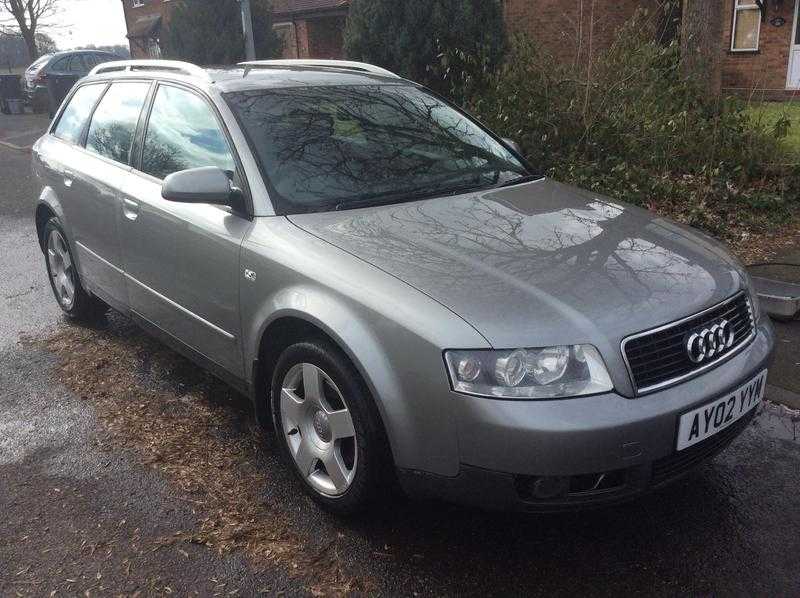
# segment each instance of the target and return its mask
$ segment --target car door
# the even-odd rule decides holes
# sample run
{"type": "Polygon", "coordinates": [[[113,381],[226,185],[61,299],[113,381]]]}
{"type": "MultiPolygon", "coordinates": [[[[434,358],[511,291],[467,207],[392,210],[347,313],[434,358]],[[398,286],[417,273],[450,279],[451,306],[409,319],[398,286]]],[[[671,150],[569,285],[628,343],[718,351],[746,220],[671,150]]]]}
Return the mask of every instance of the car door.
{"type": "Polygon", "coordinates": [[[130,170],[129,161],[135,133],[151,84],[145,81],[113,82],[103,94],[92,113],[84,136],[83,149],[75,151],[70,163],[64,170],[65,199],[62,203],[72,230],[72,240],[77,252],[81,276],[90,290],[111,303],[121,307],[127,304],[127,296],[122,264],[121,242],[117,225],[120,202],[117,185],[121,175],[130,170]]]}
{"type": "Polygon", "coordinates": [[[204,166],[218,166],[235,178],[238,170],[234,152],[220,119],[208,99],[198,92],[178,85],[160,83],[154,95],[148,119],[141,133],[141,159],[137,169],[123,180],[121,229],[128,296],[132,311],[149,323],[182,342],[214,364],[239,377],[244,374],[240,342],[239,298],[239,257],[241,243],[252,222],[247,216],[222,206],[171,202],[161,198],[162,180],[173,172],[204,166]]]}

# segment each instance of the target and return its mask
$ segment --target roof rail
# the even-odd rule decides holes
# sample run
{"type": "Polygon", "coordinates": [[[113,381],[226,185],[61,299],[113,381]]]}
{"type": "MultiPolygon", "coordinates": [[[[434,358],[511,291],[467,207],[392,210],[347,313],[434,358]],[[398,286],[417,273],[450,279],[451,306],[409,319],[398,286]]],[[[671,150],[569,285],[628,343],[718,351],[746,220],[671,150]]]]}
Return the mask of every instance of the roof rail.
{"type": "Polygon", "coordinates": [[[243,62],[238,65],[244,67],[246,72],[254,68],[306,67],[316,67],[349,70],[373,74],[395,78],[402,78],[398,75],[381,67],[361,62],[347,61],[342,60],[304,59],[281,59],[279,60],[263,60],[243,62]]]}
{"type": "Polygon", "coordinates": [[[169,71],[210,80],[211,76],[205,69],[187,62],[164,60],[148,60],[127,60],[107,62],[98,65],[90,71],[89,76],[110,72],[123,71],[147,70],[160,71],[169,71]]]}

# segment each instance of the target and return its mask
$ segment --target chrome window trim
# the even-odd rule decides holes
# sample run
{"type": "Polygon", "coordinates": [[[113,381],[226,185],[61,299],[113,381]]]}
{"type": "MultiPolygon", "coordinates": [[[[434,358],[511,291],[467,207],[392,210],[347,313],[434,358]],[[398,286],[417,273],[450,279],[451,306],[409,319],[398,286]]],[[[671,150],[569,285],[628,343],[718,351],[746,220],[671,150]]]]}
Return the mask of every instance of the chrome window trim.
{"type": "Polygon", "coordinates": [[[750,298],[746,295],[746,291],[742,290],[728,299],[694,314],[655,328],[637,333],[624,338],[621,343],[621,350],[623,359],[636,396],[640,396],[670,387],[697,376],[723,363],[736,355],[750,343],[756,337],[756,323],[750,298]],[[669,329],[699,317],[709,312],[736,301],[744,294],[751,325],[751,333],[727,352],[698,368],[680,376],[652,385],[641,388],[637,386],[633,372],[627,357],[626,348],[627,343],[636,339],[669,329]]]}

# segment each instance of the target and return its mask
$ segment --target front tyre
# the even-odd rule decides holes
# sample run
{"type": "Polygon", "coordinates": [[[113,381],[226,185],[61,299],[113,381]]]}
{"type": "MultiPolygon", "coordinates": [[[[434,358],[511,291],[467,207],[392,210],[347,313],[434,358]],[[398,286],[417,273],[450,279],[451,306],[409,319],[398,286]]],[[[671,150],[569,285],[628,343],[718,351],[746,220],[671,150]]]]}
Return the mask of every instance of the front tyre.
{"type": "Polygon", "coordinates": [[[105,313],[107,306],[101,301],[86,292],[81,284],[77,269],[68,244],[63,228],[57,218],[53,217],[47,223],[44,230],[44,250],[48,275],[53,293],[60,307],[69,318],[77,320],[88,321],[95,319],[105,313]]]}
{"type": "Polygon", "coordinates": [[[363,510],[385,489],[389,487],[393,467],[384,434],[375,405],[358,373],[346,357],[330,343],[321,339],[295,343],[283,351],[275,367],[271,385],[271,407],[278,443],[307,493],[327,510],[343,516],[363,510]]]}

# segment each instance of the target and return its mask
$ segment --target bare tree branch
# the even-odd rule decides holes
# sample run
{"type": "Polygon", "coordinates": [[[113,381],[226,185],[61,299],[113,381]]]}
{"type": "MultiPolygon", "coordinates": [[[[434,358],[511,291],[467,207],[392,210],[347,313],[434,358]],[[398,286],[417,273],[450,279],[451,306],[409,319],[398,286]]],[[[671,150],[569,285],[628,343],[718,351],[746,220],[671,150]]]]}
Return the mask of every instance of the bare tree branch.
{"type": "Polygon", "coordinates": [[[37,30],[47,25],[46,21],[57,14],[60,0],[0,0],[0,13],[6,13],[11,16],[0,17],[0,34],[5,35],[17,34],[22,36],[28,49],[29,58],[33,61],[39,56],[36,40],[37,30]],[[17,30],[9,29],[8,25],[15,22],[17,30]]]}

